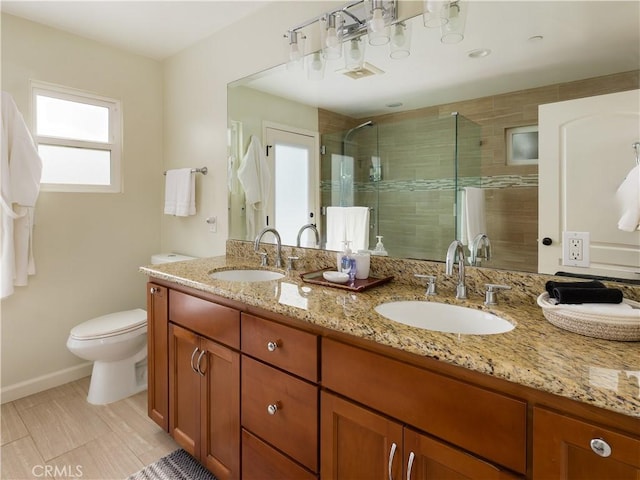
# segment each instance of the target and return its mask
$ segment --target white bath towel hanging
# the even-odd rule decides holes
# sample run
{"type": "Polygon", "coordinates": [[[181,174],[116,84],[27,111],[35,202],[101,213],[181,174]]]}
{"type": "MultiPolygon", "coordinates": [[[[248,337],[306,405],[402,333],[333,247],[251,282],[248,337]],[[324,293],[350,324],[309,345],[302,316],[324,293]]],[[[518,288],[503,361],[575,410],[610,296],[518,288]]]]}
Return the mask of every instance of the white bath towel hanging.
{"type": "Polygon", "coordinates": [[[264,153],[263,147],[259,139],[255,136],[251,136],[250,143],[238,169],[237,176],[240,183],[245,193],[247,240],[253,240],[255,236],[266,224],[265,218],[267,205],[271,189],[271,174],[264,153]]]}
{"type": "Polygon", "coordinates": [[[180,168],[166,171],[165,190],[165,198],[164,213],[168,215],[183,216],[196,215],[195,196],[195,177],[190,168],[180,168]]]}
{"type": "Polygon", "coordinates": [[[39,193],[42,168],[42,162],[26,124],[13,99],[8,93],[2,92],[1,101],[2,111],[1,120],[2,132],[0,173],[1,181],[0,209],[1,215],[1,270],[0,287],[2,299],[14,293],[14,286],[26,286],[28,275],[35,275],[35,264],[32,246],[34,209],[39,193]]]}
{"type": "Polygon", "coordinates": [[[369,213],[370,211],[368,207],[359,206],[357,207],[327,207],[327,236],[326,249],[340,251],[343,249],[343,240],[349,240],[352,251],[367,249],[369,248],[369,213]]]}
{"type": "Polygon", "coordinates": [[[461,230],[460,241],[465,245],[469,244],[479,233],[487,233],[485,215],[485,197],[483,188],[471,187],[464,187],[462,194],[461,220],[460,224],[461,230]]]}
{"type": "Polygon", "coordinates": [[[618,223],[618,228],[623,231],[632,232],[640,228],[640,165],[636,165],[628,174],[617,190],[616,195],[616,199],[621,212],[618,223]]]}

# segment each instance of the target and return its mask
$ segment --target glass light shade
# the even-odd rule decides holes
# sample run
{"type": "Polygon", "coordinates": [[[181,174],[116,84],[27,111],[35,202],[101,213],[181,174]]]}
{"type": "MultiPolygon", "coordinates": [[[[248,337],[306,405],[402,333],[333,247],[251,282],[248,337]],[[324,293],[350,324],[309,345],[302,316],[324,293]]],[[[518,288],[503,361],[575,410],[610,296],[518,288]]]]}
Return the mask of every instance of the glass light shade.
{"type": "Polygon", "coordinates": [[[375,46],[384,45],[388,43],[390,39],[389,30],[389,25],[394,17],[394,3],[387,0],[365,0],[365,10],[367,14],[367,28],[369,44],[375,46]]]}
{"type": "Polygon", "coordinates": [[[322,80],[324,77],[325,64],[326,64],[324,56],[321,52],[314,52],[307,57],[306,64],[307,78],[310,80],[322,80]]]}
{"type": "Polygon", "coordinates": [[[361,38],[355,38],[350,40],[348,44],[345,48],[345,67],[349,70],[357,70],[361,69],[364,63],[365,47],[365,42],[362,41],[361,38]]]}
{"type": "Polygon", "coordinates": [[[468,3],[464,3],[458,0],[451,3],[448,8],[449,12],[447,23],[441,25],[441,42],[447,44],[452,44],[461,42],[464,38],[464,33],[466,21],[466,16],[468,7],[468,3]]]}
{"type": "Polygon", "coordinates": [[[324,57],[328,60],[332,60],[339,59],[342,55],[342,49],[344,18],[340,13],[331,13],[320,19],[321,46],[324,57]]]}
{"type": "Polygon", "coordinates": [[[399,59],[408,57],[410,55],[411,37],[411,23],[400,22],[390,27],[391,31],[390,42],[390,57],[393,59],[399,59]]]}
{"type": "Polygon", "coordinates": [[[287,40],[287,62],[286,66],[288,70],[298,70],[303,69],[304,63],[304,46],[306,37],[300,33],[295,31],[290,31],[285,37],[287,40]]]}
{"type": "Polygon", "coordinates": [[[423,9],[423,16],[424,26],[430,28],[435,28],[440,27],[448,22],[449,8],[450,1],[446,0],[424,0],[423,9]]]}

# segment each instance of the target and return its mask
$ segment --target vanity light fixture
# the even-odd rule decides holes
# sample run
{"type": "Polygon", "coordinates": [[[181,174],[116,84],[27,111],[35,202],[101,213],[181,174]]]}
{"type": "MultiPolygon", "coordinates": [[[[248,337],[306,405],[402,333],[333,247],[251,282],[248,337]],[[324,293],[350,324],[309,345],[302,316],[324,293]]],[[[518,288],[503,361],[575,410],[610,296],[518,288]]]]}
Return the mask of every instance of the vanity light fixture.
{"type": "Polygon", "coordinates": [[[411,24],[404,22],[399,22],[391,27],[390,52],[390,57],[394,59],[406,58],[410,55],[411,33],[411,24]]]}
{"type": "Polygon", "coordinates": [[[390,42],[389,26],[397,16],[395,11],[396,3],[388,0],[365,0],[365,9],[367,17],[367,29],[369,44],[373,46],[385,45],[390,42]]]}
{"type": "MultiPolygon", "coordinates": [[[[355,0],[291,28],[285,35],[287,39],[287,69],[301,69],[306,62],[308,79],[322,78],[326,62],[338,59],[344,54],[346,70],[353,72],[363,68],[365,46],[362,36],[367,35],[368,43],[373,46],[390,44],[390,57],[394,59],[404,58],[410,55],[411,25],[408,21],[398,21],[398,0],[355,0]],[[314,53],[304,61],[305,53],[304,42],[307,37],[304,32],[317,22],[320,26],[320,36],[310,34],[310,39],[320,39],[320,56],[314,53]]],[[[463,0],[423,0],[423,15],[425,27],[443,27],[441,39],[442,43],[457,43],[463,39],[467,5],[463,0]]]]}
{"type": "Polygon", "coordinates": [[[361,37],[357,37],[350,40],[348,45],[345,49],[345,69],[353,71],[361,69],[364,63],[364,58],[365,46],[366,44],[362,41],[361,37]]]}
{"type": "Polygon", "coordinates": [[[310,80],[322,80],[324,77],[325,64],[325,60],[323,56],[320,52],[314,52],[307,57],[307,78],[310,80]]]}
{"type": "Polygon", "coordinates": [[[440,26],[441,30],[441,42],[447,44],[452,44],[461,42],[464,38],[464,34],[468,4],[464,4],[464,6],[460,0],[454,0],[445,7],[448,11],[447,17],[448,21],[444,23],[440,26]]]}
{"type": "Polygon", "coordinates": [[[300,32],[293,30],[284,35],[288,40],[288,57],[287,68],[288,70],[297,69],[302,69],[304,60],[304,45],[306,37],[300,32]]]}
{"type": "Polygon", "coordinates": [[[449,21],[449,8],[450,1],[446,0],[423,0],[423,18],[424,26],[428,28],[438,28],[449,21]]]}
{"type": "Polygon", "coordinates": [[[340,12],[328,13],[320,19],[320,25],[321,41],[323,56],[328,60],[332,60],[339,59],[342,55],[343,30],[344,24],[344,17],[340,12]]]}

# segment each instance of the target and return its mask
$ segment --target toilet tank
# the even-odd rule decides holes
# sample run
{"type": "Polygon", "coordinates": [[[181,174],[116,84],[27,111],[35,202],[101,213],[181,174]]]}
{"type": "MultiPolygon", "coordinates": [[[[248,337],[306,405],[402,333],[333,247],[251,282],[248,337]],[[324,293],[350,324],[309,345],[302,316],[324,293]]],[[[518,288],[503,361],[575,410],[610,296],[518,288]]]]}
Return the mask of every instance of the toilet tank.
{"type": "Polygon", "coordinates": [[[173,253],[159,253],[151,255],[151,264],[159,264],[168,263],[186,260],[192,260],[197,257],[193,257],[185,255],[173,253]]]}

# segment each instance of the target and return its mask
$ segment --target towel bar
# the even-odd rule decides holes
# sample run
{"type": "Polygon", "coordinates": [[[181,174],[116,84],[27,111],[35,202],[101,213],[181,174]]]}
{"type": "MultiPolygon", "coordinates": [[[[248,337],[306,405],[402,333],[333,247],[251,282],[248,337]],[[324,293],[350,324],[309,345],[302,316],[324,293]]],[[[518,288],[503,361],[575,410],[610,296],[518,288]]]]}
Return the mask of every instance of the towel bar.
{"type": "MultiPolygon", "coordinates": [[[[191,171],[193,173],[202,173],[203,175],[207,175],[208,171],[208,169],[205,165],[205,167],[199,168],[192,168],[191,171]]],[[[166,171],[162,174],[165,175],[166,175],[167,172],[166,171]]]]}

